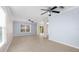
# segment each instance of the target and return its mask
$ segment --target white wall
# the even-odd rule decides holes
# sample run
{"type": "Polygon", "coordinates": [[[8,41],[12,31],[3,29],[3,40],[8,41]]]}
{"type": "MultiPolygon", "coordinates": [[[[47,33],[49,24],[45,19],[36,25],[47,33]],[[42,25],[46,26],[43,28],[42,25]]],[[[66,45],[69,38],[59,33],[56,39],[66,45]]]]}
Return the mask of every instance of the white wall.
{"type": "Polygon", "coordinates": [[[2,52],[7,51],[7,50],[11,43],[13,38],[13,24],[12,17],[10,11],[7,7],[3,7],[3,11],[4,10],[6,15],[5,22],[4,35],[5,36],[4,39],[5,39],[3,44],[0,48],[1,53],[2,52]]]}
{"type": "Polygon", "coordinates": [[[77,9],[74,9],[70,11],[68,11],[62,14],[56,15],[52,14],[52,16],[48,18],[49,20],[48,30],[49,36],[49,40],[55,41],[58,42],[63,43],[70,46],[74,47],[79,48],[79,8],[75,8],[77,9]],[[54,16],[53,17],[53,15],[54,15],[54,16]]]}
{"type": "Polygon", "coordinates": [[[0,51],[3,51],[4,52],[5,50],[6,52],[11,43],[13,38],[13,21],[12,20],[8,15],[6,19],[7,21],[6,22],[5,35],[6,35],[5,40],[3,45],[0,49],[0,51]]]}

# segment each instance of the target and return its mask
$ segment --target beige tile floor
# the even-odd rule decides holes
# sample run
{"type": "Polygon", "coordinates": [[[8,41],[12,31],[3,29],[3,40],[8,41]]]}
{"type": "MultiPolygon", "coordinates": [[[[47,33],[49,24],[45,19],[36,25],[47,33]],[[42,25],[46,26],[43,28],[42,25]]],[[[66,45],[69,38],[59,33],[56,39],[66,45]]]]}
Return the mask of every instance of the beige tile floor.
{"type": "Polygon", "coordinates": [[[75,52],[79,51],[79,49],[76,49],[62,44],[48,40],[49,39],[45,39],[41,37],[33,36],[24,36],[22,37],[14,37],[14,39],[8,50],[8,52],[75,52]]]}

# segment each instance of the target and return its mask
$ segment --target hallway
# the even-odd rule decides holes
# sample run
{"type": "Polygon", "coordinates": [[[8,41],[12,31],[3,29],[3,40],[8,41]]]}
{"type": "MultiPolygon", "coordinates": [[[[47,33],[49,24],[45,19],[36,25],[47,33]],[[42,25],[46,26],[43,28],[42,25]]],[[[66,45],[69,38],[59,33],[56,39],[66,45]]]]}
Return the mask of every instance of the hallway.
{"type": "Polygon", "coordinates": [[[15,37],[13,41],[12,42],[12,43],[9,48],[8,51],[9,52],[73,52],[71,51],[75,52],[78,52],[79,50],[79,49],[77,49],[64,45],[51,41],[50,41],[47,39],[41,38],[43,37],[31,36],[24,36],[20,37],[15,37]]]}

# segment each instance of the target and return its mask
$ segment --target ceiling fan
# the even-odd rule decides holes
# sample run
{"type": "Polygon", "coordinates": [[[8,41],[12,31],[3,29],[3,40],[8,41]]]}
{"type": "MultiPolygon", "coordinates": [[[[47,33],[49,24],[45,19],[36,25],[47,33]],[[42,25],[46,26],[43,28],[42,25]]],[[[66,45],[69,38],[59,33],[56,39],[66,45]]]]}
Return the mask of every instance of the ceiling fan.
{"type": "Polygon", "coordinates": [[[32,23],[34,23],[34,21],[30,19],[27,20],[30,21],[32,23]]]}
{"type": "Polygon", "coordinates": [[[60,11],[56,11],[55,9],[59,8],[63,9],[65,7],[61,6],[57,7],[59,6],[57,6],[53,6],[55,7],[48,7],[48,9],[40,9],[46,12],[41,13],[41,15],[43,15],[47,13],[49,13],[49,16],[51,16],[51,12],[54,13],[60,13],[60,11]]]}

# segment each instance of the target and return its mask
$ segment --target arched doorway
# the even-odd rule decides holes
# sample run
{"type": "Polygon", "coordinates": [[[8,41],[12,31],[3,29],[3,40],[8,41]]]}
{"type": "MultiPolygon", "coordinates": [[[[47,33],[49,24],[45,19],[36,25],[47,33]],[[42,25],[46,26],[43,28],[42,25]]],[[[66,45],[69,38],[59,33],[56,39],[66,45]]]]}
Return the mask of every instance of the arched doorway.
{"type": "Polygon", "coordinates": [[[6,36],[5,32],[6,22],[5,24],[6,18],[5,20],[6,16],[6,15],[2,7],[0,7],[0,45],[1,47],[3,43],[4,44],[6,36]]]}

